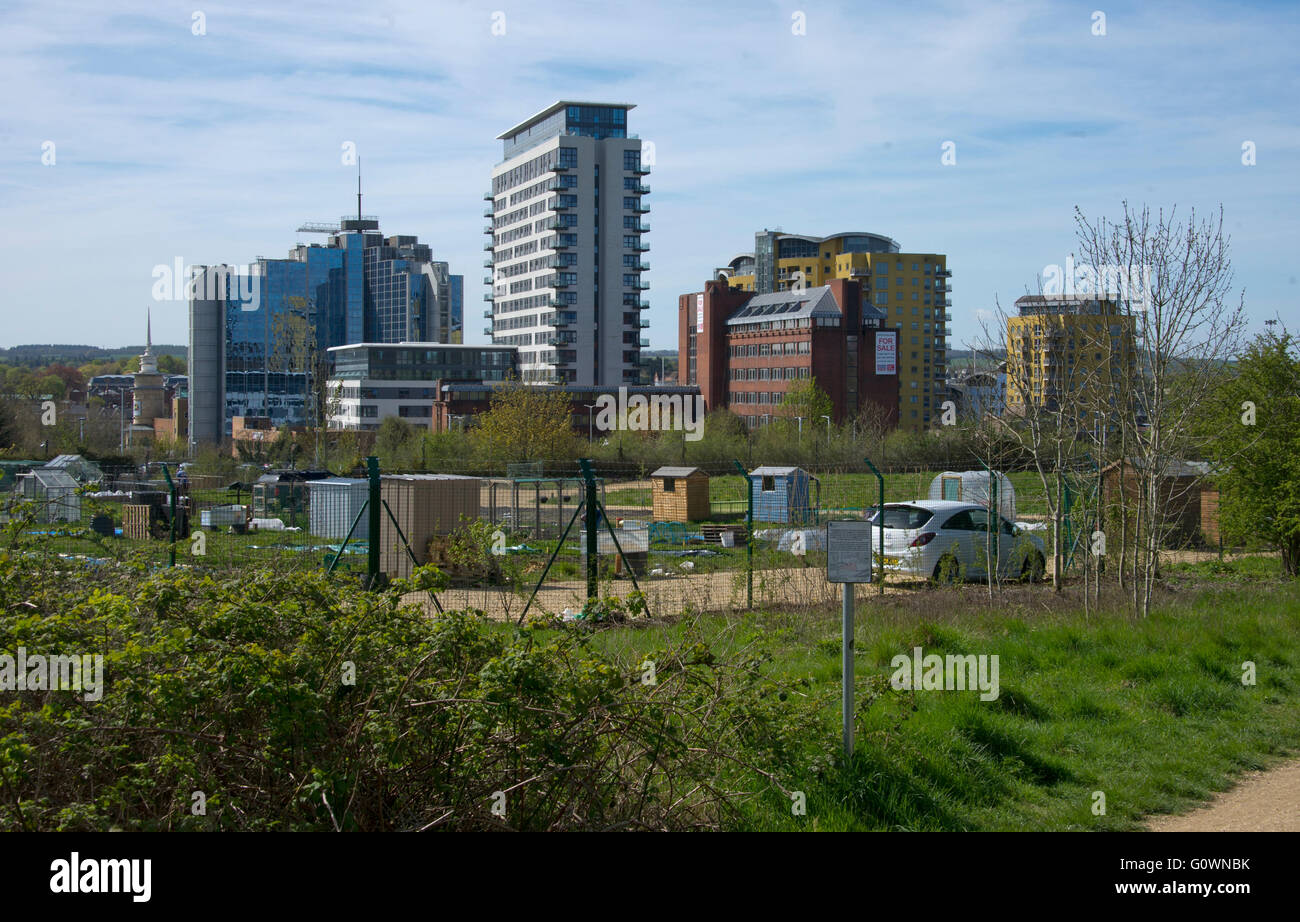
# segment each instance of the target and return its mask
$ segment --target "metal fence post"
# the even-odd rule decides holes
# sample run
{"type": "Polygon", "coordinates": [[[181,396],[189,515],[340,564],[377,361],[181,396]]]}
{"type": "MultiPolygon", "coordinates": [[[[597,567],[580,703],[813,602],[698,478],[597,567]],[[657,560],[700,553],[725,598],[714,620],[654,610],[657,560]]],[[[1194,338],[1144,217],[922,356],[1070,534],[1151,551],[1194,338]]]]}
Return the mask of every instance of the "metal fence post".
{"type": "Polygon", "coordinates": [[[587,595],[588,601],[598,599],[598,588],[597,525],[595,518],[602,513],[598,502],[595,478],[589,459],[579,459],[583,475],[586,480],[586,497],[585,501],[586,513],[586,550],[587,558],[586,565],[587,595]]]}
{"type": "Polygon", "coordinates": [[[369,481],[368,518],[369,533],[368,548],[368,570],[367,585],[372,588],[378,585],[380,569],[381,490],[379,462],[377,456],[368,456],[366,460],[369,481]]]}
{"type": "Polygon", "coordinates": [[[746,522],[747,537],[746,544],[747,598],[747,608],[753,608],[753,552],[754,536],[753,532],[754,514],[752,480],[747,472],[738,459],[733,459],[733,463],[744,479],[746,484],[746,499],[747,503],[746,522]]]}
{"type": "Polygon", "coordinates": [[[879,590],[880,595],[884,593],[884,520],[885,486],[883,477],[870,458],[863,458],[864,462],[868,465],[878,481],[879,491],[878,518],[879,536],[880,571],[879,590]]]}
{"type": "Polygon", "coordinates": [[[169,536],[170,540],[169,561],[169,567],[176,567],[176,543],[177,488],[170,474],[168,467],[165,463],[161,466],[169,488],[170,508],[170,519],[169,536]]]}

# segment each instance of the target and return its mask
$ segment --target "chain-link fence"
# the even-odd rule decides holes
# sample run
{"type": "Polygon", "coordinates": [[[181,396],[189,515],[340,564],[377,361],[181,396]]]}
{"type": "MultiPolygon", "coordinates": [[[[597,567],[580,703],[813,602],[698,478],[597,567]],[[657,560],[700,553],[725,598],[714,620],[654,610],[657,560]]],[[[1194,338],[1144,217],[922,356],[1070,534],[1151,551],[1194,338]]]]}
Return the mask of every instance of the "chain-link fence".
{"type": "MultiPolygon", "coordinates": [[[[539,462],[515,465],[466,465],[436,473],[391,471],[339,478],[324,471],[270,471],[251,483],[225,483],[213,476],[142,478],[132,472],[107,474],[96,484],[80,484],[58,472],[20,474],[0,513],[9,546],[71,561],[142,560],[155,567],[179,565],[228,572],[250,567],[329,568],[337,574],[408,576],[418,565],[435,564],[451,582],[438,596],[437,607],[478,608],[495,617],[517,619],[524,611],[578,617],[593,604],[617,607],[638,591],[652,613],[834,602],[840,588],[825,581],[825,522],[873,517],[883,483],[886,504],[938,498],[984,503],[952,472],[894,465],[877,476],[868,466],[810,469],[775,463],[666,466],[650,470],[636,463],[602,462],[587,475],[579,462],[539,462]],[[588,548],[594,543],[594,565],[588,566],[588,548]]],[[[1061,562],[1067,573],[1121,559],[1137,530],[1119,478],[1106,490],[1104,473],[1093,470],[1042,479],[1036,471],[1006,471],[997,506],[1019,533],[1039,538],[1050,569],[1056,540],[1051,511],[1060,511],[1061,562]],[[1104,528],[1110,550],[1095,541],[1104,528]]],[[[1180,505],[1163,542],[1171,552],[1214,550],[1218,509],[1208,504],[1210,486],[1202,484],[1180,505]]]]}

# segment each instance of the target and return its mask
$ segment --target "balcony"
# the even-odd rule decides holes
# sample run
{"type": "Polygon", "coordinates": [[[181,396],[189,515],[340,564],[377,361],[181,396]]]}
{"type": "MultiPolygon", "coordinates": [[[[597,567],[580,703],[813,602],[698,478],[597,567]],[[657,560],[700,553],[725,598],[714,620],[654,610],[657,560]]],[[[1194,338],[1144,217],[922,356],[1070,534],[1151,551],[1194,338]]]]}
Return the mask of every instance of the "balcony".
{"type": "Polygon", "coordinates": [[[494,208],[488,208],[484,210],[483,215],[484,218],[493,218],[495,214],[494,208]]]}
{"type": "Polygon", "coordinates": [[[495,250],[495,243],[490,241],[485,243],[483,249],[490,252],[495,250]]]}
{"type": "Polygon", "coordinates": [[[491,319],[494,315],[492,309],[488,309],[483,312],[483,317],[486,319],[491,319]]]}
{"type": "Polygon", "coordinates": [[[576,169],[576,164],[567,164],[558,162],[550,168],[549,172],[562,173],[576,169]]]}
{"type": "Polygon", "coordinates": [[[484,327],[483,330],[484,335],[491,337],[493,333],[492,327],[484,327]]]}
{"type": "Polygon", "coordinates": [[[650,186],[642,183],[637,185],[632,191],[638,194],[650,194],[651,190],[650,186]]]}
{"type": "Polygon", "coordinates": [[[644,214],[649,213],[650,209],[646,206],[644,204],[638,203],[634,208],[630,209],[634,214],[644,214]]]}
{"type": "Polygon", "coordinates": [[[634,175],[641,176],[649,175],[651,171],[647,165],[641,165],[631,171],[634,175]]]}
{"type": "Polygon", "coordinates": [[[483,284],[491,286],[495,284],[495,280],[491,276],[483,277],[483,284]]]}
{"type": "Polygon", "coordinates": [[[650,223],[642,221],[627,230],[634,232],[645,233],[651,230],[650,223]]]}
{"type": "Polygon", "coordinates": [[[483,295],[483,299],[485,302],[494,303],[495,299],[493,293],[486,293],[483,295]]]}
{"type": "Polygon", "coordinates": [[[625,287],[634,290],[643,291],[648,290],[650,286],[648,282],[638,281],[636,283],[630,284],[625,284],[625,287]]]}
{"type": "Polygon", "coordinates": [[[483,261],[483,268],[492,268],[494,265],[494,260],[490,258],[483,261]]]}
{"type": "Polygon", "coordinates": [[[643,318],[639,320],[638,324],[641,329],[647,329],[650,325],[650,320],[643,318]]]}
{"type": "Polygon", "coordinates": [[[634,252],[641,253],[648,252],[650,249],[649,245],[642,243],[636,245],[629,248],[634,252]]]}
{"type": "Polygon", "coordinates": [[[648,338],[643,337],[639,339],[639,344],[641,348],[649,348],[650,343],[648,338]]]}
{"type": "Polygon", "coordinates": [[[492,192],[485,192],[483,195],[483,199],[490,202],[494,201],[494,197],[492,192]]]}
{"type": "Polygon", "coordinates": [[[947,278],[952,276],[952,271],[948,269],[940,269],[935,272],[936,277],[942,277],[947,278]]]}
{"type": "Polygon", "coordinates": [[[547,207],[547,210],[557,211],[564,210],[576,207],[576,205],[567,204],[563,204],[561,198],[557,196],[551,200],[547,207]]]}
{"type": "Polygon", "coordinates": [[[540,247],[555,250],[572,249],[576,244],[563,242],[560,237],[557,235],[552,237],[544,239],[540,244],[540,247]]]}
{"type": "Polygon", "coordinates": [[[484,225],[483,233],[490,235],[494,234],[495,230],[492,224],[484,225]]]}

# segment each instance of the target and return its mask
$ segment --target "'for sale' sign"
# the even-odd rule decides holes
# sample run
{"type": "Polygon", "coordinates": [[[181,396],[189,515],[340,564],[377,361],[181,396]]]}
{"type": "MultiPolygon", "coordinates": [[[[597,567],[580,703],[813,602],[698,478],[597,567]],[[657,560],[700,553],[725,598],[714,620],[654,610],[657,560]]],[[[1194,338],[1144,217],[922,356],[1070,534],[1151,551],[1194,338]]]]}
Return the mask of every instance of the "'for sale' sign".
{"type": "Polygon", "coordinates": [[[893,375],[897,373],[897,331],[878,331],[875,339],[876,353],[876,365],[875,374],[880,375],[893,375]]]}

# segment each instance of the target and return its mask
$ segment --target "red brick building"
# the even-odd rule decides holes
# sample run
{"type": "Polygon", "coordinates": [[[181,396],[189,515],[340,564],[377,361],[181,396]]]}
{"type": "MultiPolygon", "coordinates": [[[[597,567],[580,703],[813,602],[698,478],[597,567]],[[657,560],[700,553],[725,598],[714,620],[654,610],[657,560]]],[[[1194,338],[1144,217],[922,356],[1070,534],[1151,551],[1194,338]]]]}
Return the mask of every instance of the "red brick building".
{"type": "Polygon", "coordinates": [[[679,385],[698,385],[708,410],[727,407],[751,426],[762,425],[781,413],[779,407],[790,384],[811,377],[831,399],[833,420],[839,425],[866,413],[884,420],[890,427],[897,425],[899,401],[896,330],[881,330],[885,314],[874,306],[863,303],[860,282],[838,278],[821,287],[759,294],[729,288],[724,280],[707,282],[705,291],[679,296],[679,385]]]}

